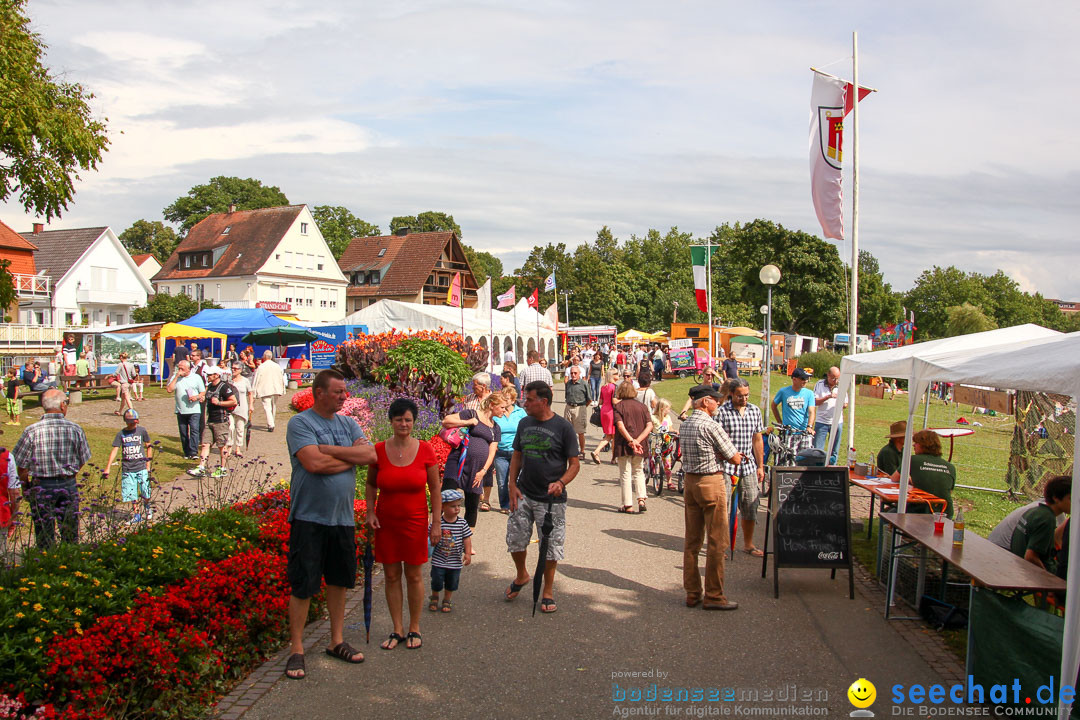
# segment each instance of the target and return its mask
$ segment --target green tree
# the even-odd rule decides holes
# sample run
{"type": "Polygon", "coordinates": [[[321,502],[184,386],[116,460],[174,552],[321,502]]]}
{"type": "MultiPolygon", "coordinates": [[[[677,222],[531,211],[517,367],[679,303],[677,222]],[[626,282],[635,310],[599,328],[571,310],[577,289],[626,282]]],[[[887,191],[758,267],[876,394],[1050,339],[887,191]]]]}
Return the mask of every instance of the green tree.
{"type": "Polygon", "coordinates": [[[163,322],[181,322],[206,309],[220,309],[219,305],[210,301],[204,300],[200,303],[184,294],[172,295],[159,293],[150,297],[146,305],[135,309],[132,315],[133,322],[138,323],[163,322]]]}
{"type": "Polygon", "coordinates": [[[353,238],[380,236],[381,232],[379,226],[367,222],[357,217],[345,207],[323,205],[312,208],[312,215],[335,259],[339,259],[346,250],[353,238]]]}
{"type": "Polygon", "coordinates": [[[966,302],[979,307],[988,306],[989,299],[977,274],[964,272],[954,266],[944,268],[936,266],[922,272],[911,289],[905,294],[904,305],[914,311],[919,340],[948,337],[948,308],[961,305],[966,302]]]}
{"type": "Polygon", "coordinates": [[[759,219],[747,224],[721,225],[710,237],[721,246],[714,256],[712,266],[713,300],[716,305],[728,305],[746,308],[747,318],[757,318],[757,308],[766,303],[767,291],[759,279],[760,267],[771,263],[780,268],[783,277],[773,291],[773,328],[779,331],[829,337],[846,326],[845,270],[834,245],[807,233],[789,230],[770,221],[759,219]]]}
{"type": "Polygon", "coordinates": [[[552,271],[556,271],[556,280],[562,290],[559,269],[571,270],[572,261],[564,243],[553,245],[549,243],[546,247],[535,246],[520,269],[515,270],[518,285],[517,292],[518,298],[530,296],[534,288],[540,290],[538,297],[540,312],[544,312],[556,299],[554,291],[543,292],[544,280],[552,271]]]}
{"type": "Polygon", "coordinates": [[[877,259],[869,251],[859,250],[859,293],[858,298],[859,308],[858,333],[871,334],[880,324],[893,323],[900,319],[902,307],[901,296],[892,290],[891,285],[885,282],[877,259]]]}
{"type": "Polygon", "coordinates": [[[998,325],[978,307],[965,302],[960,305],[946,308],[947,318],[946,332],[947,336],[957,336],[995,329],[998,325]]]}
{"type": "Polygon", "coordinates": [[[0,262],[0,317],[3,322],[11,322],[12,318],[6,315],[7,310],[11,309],[16,305],[17,296],[12,277],[9,270],[10,260],[2,259],[0,262]]]}
{"type": "Polygon", "coordinates": [[[30,21],[24,10],[27,0],[4,0],[0,5],[0,153],[0,203],[17,193],[21,204],[27,212],[49,219],[60,216],[74,196],[74,180],[79,178],[79,171],[95,170],[108,146],[105,123],[93,118],[89,102],[94,96],[77,83],[64,82],[53,77],[43,63],[46,47],[38,35],[30,31],[30,21]]]}
{"type": "Polygon", "coordinates": [[[493,279],[493,287],[496,279],[502,278],[503,268],[502,261],[488,251],[478,251],[462,242],[462,248],[475,277],[478,286],[483,284],[489,277],[493,279]]]}
{"type": "Polygon", "coordinates": [[[453,231],[460,240],[463,235],[460,226],[456,223],[452,215],[435,211],[426,211],[413,216],[398,216],[391,219],[390,226],[390,233],[396,233],[399,229],[407,228],[412,232],[444,232],[453,231]]]}
{"type": "Polygon", "coordinates": [[[142,219],[136,221],[117,237],[130,254],[137,254],[150,253],[163,265],[179,243],[179,239],[172,228],[159,221],[150,221],[142,219]]]}
{"type": "Polygon", "coordinates": [[[252,178],[244,179],[235,177],[219,176],[211,179],[208,183],[192,187],[185,196],[179,198],[163,210],[164,218],[179,225],[182,233],[186,234],[194,225],[211,214],[227,212],[230,205],[235,205],[238,210],[248,210],[288,205],[289,201],[277,186],[264,186],[261,181],[252,178]]]}

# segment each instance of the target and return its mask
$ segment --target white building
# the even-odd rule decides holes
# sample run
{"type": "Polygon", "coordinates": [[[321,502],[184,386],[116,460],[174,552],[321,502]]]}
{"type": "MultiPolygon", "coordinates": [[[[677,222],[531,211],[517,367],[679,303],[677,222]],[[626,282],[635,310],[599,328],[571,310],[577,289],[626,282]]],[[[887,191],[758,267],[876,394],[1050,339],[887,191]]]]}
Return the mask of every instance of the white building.
{"type": "Polygon", "coordinates": [[[276,313],[293,315],[301,322],[329,322],[341,320],[345,314],[345,291],[348,284],[306,205],[294,205],[210,215],[195,225],[152,280],[156,291],[168,294],[185,294],[197,300],[210,300],[226,308],[244,308],[263,307],[276,313]]]}
{"type": "Polygon", "coordinates": [[[152,254],[147,253],[145,254],[137,254],[132,256],[134,262],[143,276],[148,282],[152,282],[152,278],[161,270],[162,266],[152,254]]]}
{"type": "Polygon", "coordinates": [[[103,227],[44,231],[42,224],[35,224],[33,232],[20,234],[36,246],[34,261],[37,273],[50,277],[52,292],[47,305],[28,307],[22,321],[28,324],[63,326],[88,325],[98,327],[132,322],[131,315],[134,309],[145,305],[153,287],[141,274],[138,268],[111,228],[103,227]]]}

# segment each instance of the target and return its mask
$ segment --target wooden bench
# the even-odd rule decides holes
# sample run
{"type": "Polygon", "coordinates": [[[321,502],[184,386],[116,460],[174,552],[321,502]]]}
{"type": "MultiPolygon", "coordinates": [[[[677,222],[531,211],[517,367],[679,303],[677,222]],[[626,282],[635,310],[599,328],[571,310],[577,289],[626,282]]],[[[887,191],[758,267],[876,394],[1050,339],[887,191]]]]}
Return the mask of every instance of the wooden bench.
{"type": "Polygon", "coordinates": [[[286,377],[288,389],[298,389],[299,383],[303,381],[306,374],[313,379],[318,370],[311,368],[299,369],[287,368],[282,370],[286,377]]]}
{"type": "Polygon", "coordinates": [[[61,375],[60,380],[68,389],[69,402],[72,404],[77,404],[82,402],[82,392],[88,390],[110,390],[114,388],[113,384],[105,382],[105,379],[113,375],[113,373],[92,374],[84,377],[76,375],[61,375]],[[77,383],[81,381],[86,382],[88,379],[90,384],[79,387],[77,383]]]}

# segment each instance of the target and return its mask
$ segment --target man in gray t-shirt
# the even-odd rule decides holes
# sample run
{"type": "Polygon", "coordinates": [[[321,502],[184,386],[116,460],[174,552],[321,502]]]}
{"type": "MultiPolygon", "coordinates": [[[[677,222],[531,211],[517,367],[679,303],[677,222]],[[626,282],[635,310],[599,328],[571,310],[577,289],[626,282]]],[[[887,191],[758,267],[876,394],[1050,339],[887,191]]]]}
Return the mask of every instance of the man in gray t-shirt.
{"type": "Polygon", "coordinates": [[[343,375],[333,370],[324,370],[316,376],[313,386],[314,407],[295,416],[289,421],[286,436],[292,470],[290,489],[290,532],[287,572],[291,587],[289,610],[291,654],[286,666],[286,675],[294,680],[305,677],[303,634],[311,597],[318,592],[325,577],[326,595],[331,624],[331,641],[326,653],[348,663],[361,663],[365,657],[343,640],[345,591],[356,584],[356,550],[353,506],[356,490],[355,467],[375,463],[377,455],[354,418],[338,414],[347,396],[343,375]]]}

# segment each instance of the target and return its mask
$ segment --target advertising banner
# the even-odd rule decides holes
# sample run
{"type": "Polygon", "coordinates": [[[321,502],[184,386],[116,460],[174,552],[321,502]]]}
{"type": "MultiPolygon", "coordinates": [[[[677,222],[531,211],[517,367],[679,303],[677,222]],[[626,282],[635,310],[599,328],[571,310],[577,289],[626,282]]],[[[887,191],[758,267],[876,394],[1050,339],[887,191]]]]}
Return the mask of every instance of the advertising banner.
{"type": "Polygon", "coordinates": [[[150,333],[131,334],[109,333],[101,333],[99,337],[98,344],[99,372],[111,372],[115,370],[119,362],[118,358],[121,352],[127,353],[129,362],[137,364],[141,373],[150,374],[150,333]]]}
{"type": "Polygon", "coordinates": [[[353,339],[357,334],[367,334],[367,325],[347,326],[316,326],[307,328],[312,332],[320,336],[320,338],[311,342],[308,347],[310,361],[313,369],[324,369],[329,368],[335,363],[338,344],[353,339]]]}

